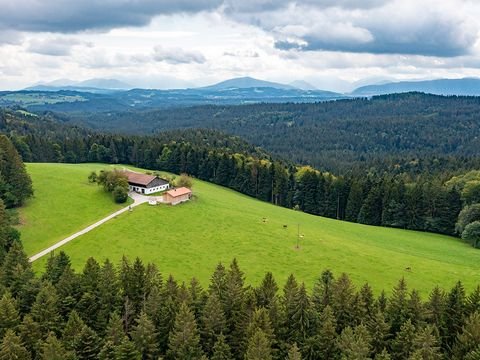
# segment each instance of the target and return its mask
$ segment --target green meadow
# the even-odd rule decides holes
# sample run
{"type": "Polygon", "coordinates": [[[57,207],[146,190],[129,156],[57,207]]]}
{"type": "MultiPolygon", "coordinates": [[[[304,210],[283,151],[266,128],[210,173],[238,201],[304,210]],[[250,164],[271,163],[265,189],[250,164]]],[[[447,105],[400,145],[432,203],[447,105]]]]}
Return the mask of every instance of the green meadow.
{"type": "MultiPolygon", "coordinates": [[[[87,258],[93,257],[102,262],[106,257],[117,263],[125,255],[131,259],[139,257],[145,262],[155,262],[164,275],[173,274],[179,281],[196,277],[205,285],[218,262],[228,263],[236,257],[250,284],[258,284],[267,270],[271,271],[282,286],[290,272],[310,287],[323,270],[330,269],[337,275],[345,271],[358,286],[368,280],[377,294],[384,288],[388,293],[401,277],[405,277],[410,287],[418,289],[425,296],[436,284],[447,289],[460,279],[469,290],[480,283],[480,250],[475,250],[456,238],[434,234],[368,226],[318,217],[264,203],[224,188],[201,181],[195,181],[193,190],[195,197],[191,202],[175,206],[143,204],[61,247],[71,257],[73,267],[80,271],[87,258]],[[300,249],[296,248],[299,227],[301,236],[300,249]]],[[[36,195],[20,213],[24,223],[20,228],[26,252],[30,255],[98,220],[119,208],[100,188],[87,182],[88,172],[109,167],[97,164],[70,165],[62,164],[28,164],[28,170],[33,179],[36,195]]],[[[43,269],[47,258],[43,258],[33,264],[37,272],[43,269]]]]}

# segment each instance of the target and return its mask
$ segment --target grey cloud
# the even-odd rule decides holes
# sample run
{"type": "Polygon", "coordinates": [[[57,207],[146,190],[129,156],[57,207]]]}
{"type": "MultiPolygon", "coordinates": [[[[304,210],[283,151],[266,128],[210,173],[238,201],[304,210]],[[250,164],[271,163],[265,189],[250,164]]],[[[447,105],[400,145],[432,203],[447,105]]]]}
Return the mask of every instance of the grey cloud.
{"type": "Polygon", "coordinates": [[[156,61],[163,61],[172,64],[198,63],[203,63],[207,61],[201,52],[186,50],[179,48],[165,48],[161,46],[156,46],[154,50],[153,59],[156,61]]]}
{"type": "Polygon", "coordinates": [[[8,44],[12,45],[16,45],[21,43],[23,37],[22,34],[16,31],[6,30],[7,29],[3,30],[0,30],[0,45],[8,44]]]}
{"type": "Polygon", "coordinates": [[[0,0],[2,8],[0,15],[0,29],[13,29],[23,31],[67,32],[74,32],[86,30],[107,30],[113,28],[125,26],[142,26],[148,24],[154,16],[163,14],[184,13],[192,13],[214,9],[221,5],[222,0],[138,0],[134,1],[128,0],[81,0],[77,1],[65,0],[20,0],[14,1],[0,0]]]}

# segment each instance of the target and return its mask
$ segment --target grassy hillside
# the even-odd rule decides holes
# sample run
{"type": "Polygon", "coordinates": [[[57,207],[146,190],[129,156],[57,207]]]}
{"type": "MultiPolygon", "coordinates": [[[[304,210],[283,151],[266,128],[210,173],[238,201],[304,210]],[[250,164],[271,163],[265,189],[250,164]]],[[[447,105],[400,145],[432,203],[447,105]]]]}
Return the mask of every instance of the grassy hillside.
{"type": "MultiPolygon", "coordinates": [[[[311,285],[323,269],[330,268],[337,274],[347,272],[357,285],[369,280],[377,292],[383,289],[390,290],[403,275],[411,286],[419,289],[424,294],[437,284],[445,288],[451,287],[460,278],[470,290],[480,282],[480,252],[454,238],[432,234],[367,226],[317,217],[267,204],[205,182],[196,181],[194,187],[195,201],[175,207],[142,205],[130,213],[126,213],[68,244],[63,249],[70,255],[74,268],[81,269],[86,259],[92,255],[100,261],[107,257],[116,262],[125,254],[132,259],[138,255],[146,262],[155,262],[164,274],[172,273],[179,280],[186,280],[195,275],[205,284],[218,261],[228,262],[237,257],[249,283],[257,283],[267,271],[272,271],[281,285],[290,273],[311,285]],[[303,236],[299,250],[295,249],[298,223],[303,236]]],[[[37,192],[37,198],[28,206],[33,207],[44,197],[44,173],[54,169],[57,175],[49,181],[53,187],[57,182],[76,181],[84,185],[70,189],[70,196],[61,195],[57,192],[50,192],[51,206],[67,207],[78,198],[82,199],[83,209],[77,209],[66,222],[65,216],[54,216],[51,212],[37,213],[37,221],[61,226],[77,220],[76,228],[80,227],[79,217],[83,219],[86,213],[93,218],[91,211],[108,212],[115,206],[85,183],[85,174],[94,169],[101,169],[102,165],[64,165],[36,164],[29,166],[37,192]],[[81,194],[93,192],[96,204],[88,204],[88,199],[81,194]]],[[[46,243],[41,234],[51,236],[39,227],[36,237],[27,231],[24,239],[28,253],[40,247],[35,241],[46,243]]],[[[34,264],[36,270],[41,270],[45,262],[45,257],[34,264]]],[[[23,213],[28,221],[32,213],[27,206],[23,213]]],[[[70,223],[66,236],[73,227],[70,223]]],[[[56,235],[62,232],[55,228],[56,235]]]]}
{"type": "Polygon", "coordinates": [[[27,254],[31,255],[53,244],[93,223],[97,220],[125,206],[113,203],[112,197],[95,184],[88,183],[87,177],[91,171],[107,168],[103,165],[93,164],[86,166],[80,166],[64,164],[28,164],[27,169],[33,180],[34,191],[35,195],[20,211],[22,240],[27,254]]]}

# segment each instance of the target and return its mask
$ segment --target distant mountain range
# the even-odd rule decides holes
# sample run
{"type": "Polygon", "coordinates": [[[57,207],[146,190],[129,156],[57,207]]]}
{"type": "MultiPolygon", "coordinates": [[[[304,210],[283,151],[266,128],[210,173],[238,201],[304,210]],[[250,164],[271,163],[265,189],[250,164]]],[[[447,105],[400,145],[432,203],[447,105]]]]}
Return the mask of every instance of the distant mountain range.
{"type": "Polygon", "coordinates": [[[411,81],[391,82],[383,84],[370,85],[359,87],[350,94],[356,96],[370,96],[396,93],[415,92],[420,92],[438,95],[478,96],[480,96],[480,79],[474,78],[465,78],[461,79],[442,79],[419,81],[411,81]]]}
{"type": "Polygon", "coordinates": [[[46,83],[40,83],[26,88],[25,90],[38,91],[56,91],[65,90],[85,92],[101,93],[111,91],[128,90],[134,87],[131,85],[116,79],[109,79],[95,78],[82,81],[75,81],[67,79],[61,79],[46,83]]]}
{"type": "Polygon", "coordinates": [[[296,81],[290,84],[285,84],[261,80],[249,77],[242,77],[227,80],[210,86],[194,88],[165,90],[151,89],[132,89],[131,85],[115,79],[92,79],[80,82],[65,79],[43,84],[38,84],[21,91],[8,91],[0,92],[0,106],[20,106],[31,110],[73,111],[122,111],[132,109],[143,109],[190,106],[197,105],[230,105],[260,103],[308,103],[358,97],[368,97],[393,93],[420,92],[439,95],[480,96],[480,79],[473,78],[455,79],[443,79],[423,81],[408,81],[380,83],[360,87],[350,93],[344,94],[317,89],[312,85],[304,81],[296,81]]]}

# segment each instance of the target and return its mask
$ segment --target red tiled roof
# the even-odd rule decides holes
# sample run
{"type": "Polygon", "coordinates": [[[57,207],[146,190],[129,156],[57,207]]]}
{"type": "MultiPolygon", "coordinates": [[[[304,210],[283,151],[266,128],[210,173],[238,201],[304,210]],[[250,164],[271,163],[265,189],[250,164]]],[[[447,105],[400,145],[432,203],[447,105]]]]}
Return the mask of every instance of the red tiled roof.
{"type": "Polygon", "coordinates": [[[184,195],[191,194],[192,192],[191,190],[185,187],[181,187],[179,188],[178,188],[167,191],[167,194],[173,197],[176,197],[184,195]]]}
{"type": "Polygon", "coordinates": [[[123,171],[123,173],[127,176],[129,184],[130,183],[132,183],[146,186],[156,178],[156,176],[133,172],[131,171],[123,171]]]}

